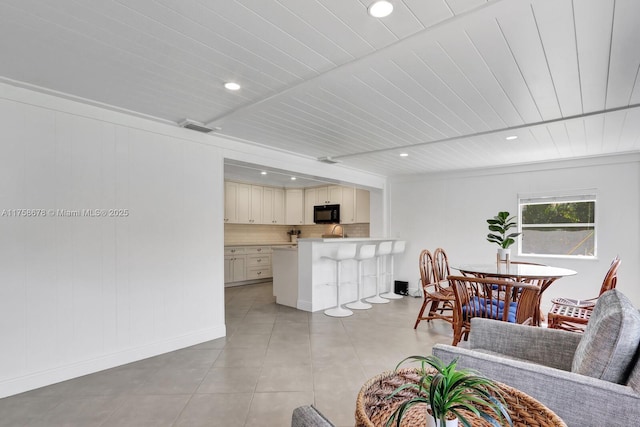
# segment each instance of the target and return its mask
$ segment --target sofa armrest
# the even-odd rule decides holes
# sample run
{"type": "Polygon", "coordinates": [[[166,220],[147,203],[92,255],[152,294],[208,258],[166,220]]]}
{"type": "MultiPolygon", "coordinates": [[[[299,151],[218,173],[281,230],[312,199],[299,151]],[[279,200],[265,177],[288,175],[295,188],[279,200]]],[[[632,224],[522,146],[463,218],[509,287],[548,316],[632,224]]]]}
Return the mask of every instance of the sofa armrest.
{"type": "Polygon", "coordinates": [[[291,427],[334,427],[334,425],[328,420],[312,405],[306,405],[295,408],[292,414],[292,420],[291,427]]]}
{"type": "Polygon", "coordinates": [[[508,357],[524,360],[551,367],[570,371],[575,351],[582,337],[580,334],[559,330],[528,326],[481,318],[472,318],[471,323],[471,332],[467,349],[481,349],[508,357]]]}
{"type": "Polygon", "coordinates": [[[563,419],[568,426],[601,426],[611,422],[617,425],[635,425],[640,417],[640,395],[629,387],[594,378],[520,360],[505,358],[496,354],[439,344],[433,346],[433,354],[446,362],[458,358],[458,366],[466,368],[471,368],[492,379],[506,384],[524,392],[541,402],[563,419]]]}

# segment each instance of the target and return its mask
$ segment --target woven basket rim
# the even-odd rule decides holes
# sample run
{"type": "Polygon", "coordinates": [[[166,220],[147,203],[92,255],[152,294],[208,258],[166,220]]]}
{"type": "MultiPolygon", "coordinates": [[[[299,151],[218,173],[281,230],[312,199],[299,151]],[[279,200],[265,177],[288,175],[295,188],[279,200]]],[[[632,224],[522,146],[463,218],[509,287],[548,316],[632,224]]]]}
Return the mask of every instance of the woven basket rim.
{"type": "MultiPolygon", "coordinates": [[[[498,381],[493,381],[496,386],[501,390],[502,395],[506,402],[510,413],[514,420],[514,426],[566,427],[566,424],[552,411],[541,403],[536,399],[521,391],[498,381]],[[518,422],[516,416],[525,414],[526,419],[518,422]]],[[[355,414],[357,427],[380,427],[370,421],[367,411],[365,397],[368,391],[377,384],[381,383],[385,380],[395,376],[419,377],[419,368],[413,367],[401,368],[403,369],[385,371],[371,378],[361,387],[356,400],[356,409],[355,414]]],[[[489,425],[483,422],[479,422],[483,425],[489,425]]]]}

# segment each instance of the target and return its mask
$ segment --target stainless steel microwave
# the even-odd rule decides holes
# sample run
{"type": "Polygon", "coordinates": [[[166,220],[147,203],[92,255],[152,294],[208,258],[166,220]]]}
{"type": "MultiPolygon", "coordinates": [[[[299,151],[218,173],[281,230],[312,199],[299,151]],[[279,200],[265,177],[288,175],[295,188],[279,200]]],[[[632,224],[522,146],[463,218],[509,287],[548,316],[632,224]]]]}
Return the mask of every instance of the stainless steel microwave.
{"type": "Polygon", "coordinates": [[[340,223],[340,204],[332,204],[330,205],[318,205],[314,206],[314,223],[319,224],[334,224],[340,223]]]}

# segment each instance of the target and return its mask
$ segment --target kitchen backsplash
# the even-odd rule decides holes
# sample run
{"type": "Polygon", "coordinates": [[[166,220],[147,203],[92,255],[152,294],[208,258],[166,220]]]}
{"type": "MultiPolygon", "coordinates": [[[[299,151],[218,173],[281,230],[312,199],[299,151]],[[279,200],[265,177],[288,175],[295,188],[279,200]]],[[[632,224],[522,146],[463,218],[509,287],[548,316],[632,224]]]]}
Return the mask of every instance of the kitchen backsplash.
{"type": "MultiPolygon", "coordinates": [[[[298,226],[272,225],[238,224],[225,224],[225,244],[276,243],[280,242],[285,243],[290,242],[290,237],[287,232],[292,229],[297,229],[301,231],[299,238],[320,238],[324,235],[331,234],[335,226],[334,224],[318,225],[304,225],[298,226]]],[[[344,232],[347,237],[369,237],[369,224],[367,223],[341,225],[335,228],[334,233],[341,234],[340,227],[344,227],[344,232]]]]}

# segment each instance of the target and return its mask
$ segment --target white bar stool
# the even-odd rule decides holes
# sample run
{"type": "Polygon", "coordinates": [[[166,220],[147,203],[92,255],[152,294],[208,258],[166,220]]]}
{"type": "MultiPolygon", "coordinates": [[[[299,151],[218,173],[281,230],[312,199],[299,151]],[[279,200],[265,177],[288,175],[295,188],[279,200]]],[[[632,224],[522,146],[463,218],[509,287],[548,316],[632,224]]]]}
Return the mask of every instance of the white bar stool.
{"type": "Polygon", "coordinates": [[[343,308],[340,304],[341,271],[342,261],[352,259],[356,257],[357,244],[353,243],[341,243],[335,251],[335,253],[330,256],[324,256],[321,258],[329,259],[336,262],[336,302],[337,306],[324,311],[325,315],[333,317],[346,317],[354,314],[351,310],[343,308]]]}
{"type": "Polygon", "coordinates": [[[370,303],[377,304],[388,303],[391,301],[381,297],[380,294],[381,286],[383,279],[383,275],[381,269],[381,265],[383,258],[390,254],[392,250],[393,241],[386,241],[382,242],[379,242],[376,249],[377,275],[376,291],[376,295],[372,297],[365,299],[365,301],[370,303]]]}
{"type": "Polygon", "coordinates": [[[359,247],[357,256],[355,258],[357,261],[357,272],[358,276],[357,291],[357,300],[346,305],[349,309],[363,310],[372,308],[372,305],[365,302],[361,300],[362,290],[363,275],[362,266],[362,261],[374,258],[376,249],[376,244],[364,244],[359,247]]]}
{"type": "Polygon", "coordinates": [[[394,255],[403,253],[405,250],[406,241],[393,241],[393,248],[390,255],[391,259],[390,264],[390,271],[388,276],[390,284],[389,291],[381,295],[381,297],[389,299],[401,299],[403,296],[395,293],[394,284],[394,255]]]}

